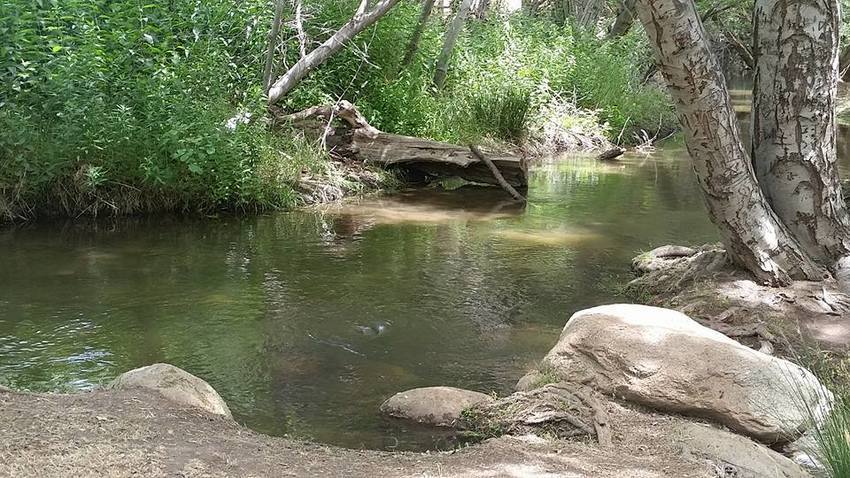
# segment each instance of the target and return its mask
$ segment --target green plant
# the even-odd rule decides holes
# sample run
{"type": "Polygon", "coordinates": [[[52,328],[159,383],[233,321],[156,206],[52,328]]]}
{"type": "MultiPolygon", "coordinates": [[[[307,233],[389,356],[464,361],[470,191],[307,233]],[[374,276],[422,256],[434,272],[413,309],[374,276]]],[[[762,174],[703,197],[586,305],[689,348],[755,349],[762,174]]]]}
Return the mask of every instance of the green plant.
{"type": "Polygon", "coordinates": [[[795,360],[810,369],[829,390],[832,395],[832,409],[827,413],[814,407],[800,384],[792,381],[790,385],[799,396],[799,406],[811,423],[816,425],[812,427],[813,449],[805,451],[816,458],[823,466],[828,476],[832,478],[842,478],[850,476],[850,363],[846,357],[820,349],[816,346],[804,343],[795,350],[795,360]]]}
{"type": "Polygon", "coordinates": [[[531,99],[530,94],[513,87],[504,87],[494,92],[488,92],[482,93],[471,101],[471,105],[474,121],[482,131],[492,131],[497,138],[510,142],[519,143],[523,141],[527,135],[531,106],[531,99]]]}

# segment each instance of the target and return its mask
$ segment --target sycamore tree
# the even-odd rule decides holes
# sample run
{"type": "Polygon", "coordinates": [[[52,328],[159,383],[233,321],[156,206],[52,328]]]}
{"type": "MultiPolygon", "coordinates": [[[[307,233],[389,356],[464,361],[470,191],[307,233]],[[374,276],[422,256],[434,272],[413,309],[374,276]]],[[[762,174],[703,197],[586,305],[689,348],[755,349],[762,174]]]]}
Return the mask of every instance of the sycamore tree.
{"type": "Polygon", "coordinates": [[[722,73],[708,43],[708,37],[692,0],[638,0],[636,9],[669,87],[710,217],[719,229],[729,257],[764,283],[782,285],[794,280],[822,280],[834,278],[846,288],[850,267],[850,223],[841,192],[836,165],[836,134],[835,103],[838,77],[839,13],[838,0],[756,0],[753,16],[755,75],[753,95],[752,145],[743,144],[722,73]]]}

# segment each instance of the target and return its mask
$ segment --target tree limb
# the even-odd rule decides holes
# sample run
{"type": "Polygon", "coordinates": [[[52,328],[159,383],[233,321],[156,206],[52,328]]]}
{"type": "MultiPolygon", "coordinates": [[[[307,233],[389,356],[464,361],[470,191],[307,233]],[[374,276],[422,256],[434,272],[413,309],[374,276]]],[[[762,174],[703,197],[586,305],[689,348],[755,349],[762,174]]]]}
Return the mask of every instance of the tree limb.
{"type": "Polygon", "coordinates": [[[272,85],[268,93],[268,104],[272,105],[276,103],[298,85],[300,81],[308,75],[313,69],[322,64],[331,56],[337,52],[349,41],[358,34],[375,23],[397,4],[399,0],[380,0],[373,9],[363,14],[357,14],[327,40],[318,47],[302,58],[272,85]]]}

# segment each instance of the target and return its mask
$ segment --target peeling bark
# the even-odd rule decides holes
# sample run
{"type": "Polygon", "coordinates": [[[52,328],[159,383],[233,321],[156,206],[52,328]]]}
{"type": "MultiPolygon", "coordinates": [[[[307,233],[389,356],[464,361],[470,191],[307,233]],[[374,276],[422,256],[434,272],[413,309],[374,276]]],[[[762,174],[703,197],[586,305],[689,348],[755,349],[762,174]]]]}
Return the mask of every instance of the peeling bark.
{"type": "Polygon", "coordinates": [[[756,63],[752,113],[753,162],[758,180],[771,207],[795,236],[803,248],[813,259],[837,272],[836,262],[850,253],[850,220],[842,197],[836,161],[836,132],[835,105],[838,78],[839,0],[811,0],[804,2],[790,2],[786,0],[757,0],[754,16],[754,30],[756,63]]]}
{"type": "Polygon", "coordinates": [[[821,280],[828,273],[804,253],[793,236],[771,209],[756,181],[751,162],[740,138],[736,119],[722,73],[710,49],[707,35],[692,0],[638,0],[637,10],[673,99],[698,181],[702,189],[710,218],[718,227],[729,255],[738,265],[749,271],[760,281],[773,285],[786,284],[792,279],[821,280]]]}

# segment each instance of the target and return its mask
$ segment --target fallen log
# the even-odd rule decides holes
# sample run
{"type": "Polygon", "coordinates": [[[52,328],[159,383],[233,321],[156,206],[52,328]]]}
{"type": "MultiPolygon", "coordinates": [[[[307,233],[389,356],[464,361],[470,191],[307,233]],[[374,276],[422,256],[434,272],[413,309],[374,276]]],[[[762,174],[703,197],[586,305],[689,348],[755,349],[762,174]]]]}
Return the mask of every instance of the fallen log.
{"type": "Polygon", "coordinates": [[[604,161],[611,161],[616,159],[627,151],[625,149],[619,146],[616,146],[603,152],[597,155],[597,160],[604,161]]]}
{"type": "MultiPolygon", "coordinates": [[[[274,107],[270,108],[277,124],[287,124],[303,131],[309,139],[320,141],[333,154],[342,158],[356,160],[386,168],[397,168],[423,174],[428,177],[448,177],[455,176],[477,183],[501,185],[488,166],[467,147],[415,137],[386,133],[372,127],[361,113],[349,102],[341,101],[335,105],[318,106],[293,114],[284,114],[274,107]]],[[[506,182],[515,188],[524,189],[528,186],[527,166],[524,158],[514,154],[486,151],[487,156],[498,169],[506,182]]]]}

